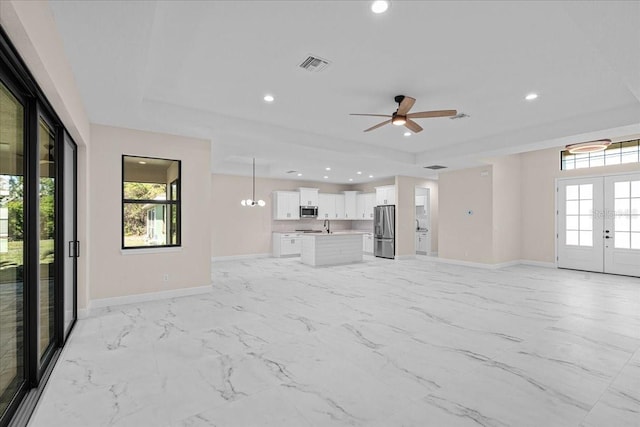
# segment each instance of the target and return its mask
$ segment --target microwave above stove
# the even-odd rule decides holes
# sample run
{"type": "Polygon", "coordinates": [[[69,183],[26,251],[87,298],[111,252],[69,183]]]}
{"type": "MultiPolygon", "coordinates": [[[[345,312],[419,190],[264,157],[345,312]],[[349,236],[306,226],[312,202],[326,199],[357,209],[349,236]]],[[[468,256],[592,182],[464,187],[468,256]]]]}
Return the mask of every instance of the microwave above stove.
{"type": "Polygon", "coordinates": [[[318,207],[316,206],[300,206],[300,218],[317,218],[318,214],[318,207]]]}

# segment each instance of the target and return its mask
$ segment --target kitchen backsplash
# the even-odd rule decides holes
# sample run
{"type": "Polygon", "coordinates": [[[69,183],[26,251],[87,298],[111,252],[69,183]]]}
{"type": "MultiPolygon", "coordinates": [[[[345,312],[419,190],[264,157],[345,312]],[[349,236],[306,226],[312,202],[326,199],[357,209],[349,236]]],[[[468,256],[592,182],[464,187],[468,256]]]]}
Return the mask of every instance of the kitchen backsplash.
{"type": "MultiPolygon", "coordinates": [[[[286,220],[279,221],[277,220],[272,220],[272,232],[292,232],[296,230],[323,230],[323,220],[311,219],[301,219],[296,221],[286,220]]],[[[330,220],[330,229],[333,231],[341,231],[355,229],[353,230],[371,231],[373,227],[372,221],[335,220],[330,220]]]]}

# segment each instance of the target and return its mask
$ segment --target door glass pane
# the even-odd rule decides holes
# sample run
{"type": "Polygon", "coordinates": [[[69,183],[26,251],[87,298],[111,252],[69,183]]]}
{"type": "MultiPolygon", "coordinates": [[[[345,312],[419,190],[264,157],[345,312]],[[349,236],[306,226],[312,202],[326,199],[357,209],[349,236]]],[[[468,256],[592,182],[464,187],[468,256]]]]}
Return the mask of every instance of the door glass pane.
{"type": "Polygon", "coordinates": [[[615,211],[616,215],[626,215],[630,214],[629,209],[630,211],[630,200],[631,199],[628,198],[624,199],[615,199],[614,204],[615,202],[615,211]]]}
{"type": "Polygon", "coordinates": [[[580,203],[580,214],[583,215],[588,215],[592,214],[592,210],[593,206],[592,200],[582,200],[581,198],[580,203]]]}
{"type": "Polygon", "coordinates": [[[638,232],[640,232],[640,215],[635,215],[631,216],[631,231],[638,232]]]}
{"type": "Polygon", "coordinates": [[[567,201],[566,204],[566,214],[569,215],[578,215],[579,213],[579,202],[577,201],[567,201]]]}
{"type": "Polygon", "coordinates": [[[626,198],[630,197],[630,182],[628,181],[624,181],[622,182],[615,182],[614,193],[614,197],[617,198],[626,198]]]}
{"type": "Polygon", "coordinates": [[[633,232],[635,233],[631,233],[631,249],[640,250],[640,232],[633,232]]]}
{"type": "Polygon", "coordinates": [[[585,215],[581,215],[580,218],[580,224],[579,229],[584,231],[588,231],[592,230],[592,225],[593,223],[592,216],[585,215]]]}
{"type": "Polygon", "coordinates": [[[634,198],[632,199],[631,200],[631,214],[640,214],[640,198],[634,198]]]}
{"type": "Polygon", "coordinates": [[[631,184],[631,197],[640,197],[640,181],[633,181],[631,184]]]}
{"type": "Polygon", "coordinates": [[[578,245],[579,243],[579,238],[578,231],[566,231],[566,245],[578,245]]]}
{"type": "Polygon", "coordinates": [[[590,231],[580,231],[580,237],[579,235],[580,240],[579,242],[580,246],[591,246],[593,245],[592,232],[590,231]]]}
{"type": "Polygon", "coordinates": [[[567,215],[566,220],[566,229],[569,230],[578,230],[579,228],[579,216],[575,215],[567,215]]]}
{"type": "Polygon", "coordinates": [[[582,184],[584,185],[580,185],[579,193],[580,197],[581,200],[590,199],[592,199],[593,191],[593,185],[591,184],[582,184]]]}
{"type": "Polygon", "coordinates": [[[39,234],[40,310],[40,331],[39,354],[41,358],[54,337],[54,318],[55,254],[54,250],[55,234],[55,190],[56,184],[55,180],[54,133],[44,121],[40,119],[39,126],[39,220],[40,225],[39,234]]]}
{"type": "Polygon", "coordinates": [[[630,218],[632,218],[628,215],[616,215],[615,218],[614,226],[616,231],[630,231],[630,218]]]}
{"type": "Polygon", "coordinates": [[[566,200],[578,200],[579,198],[579,186],[577,185],[567,185],[566,188],[566,200]]]}
{"type": "Polygon", "coordinates": [[[24,195],[23,191],[24,115],[23,107],[1,82],[0,84],[0,419],[16,393],[24,378],[24,352],[23,289],[24,255],[23,247],[24,239],[24,195]]]}
{"type": "Polygon", "coordinates": [[[71,324],[75,318],[75,259],[74,255],[75,249],[74,244],[76,239],[75,234],[75,208],[74,204],[75,198],[75,145],[65,134],[64,153],[64,208],[64,239],[65,249],[64,264],[64,314],[63,318],[65,335],[69,330],[71,324]]]}

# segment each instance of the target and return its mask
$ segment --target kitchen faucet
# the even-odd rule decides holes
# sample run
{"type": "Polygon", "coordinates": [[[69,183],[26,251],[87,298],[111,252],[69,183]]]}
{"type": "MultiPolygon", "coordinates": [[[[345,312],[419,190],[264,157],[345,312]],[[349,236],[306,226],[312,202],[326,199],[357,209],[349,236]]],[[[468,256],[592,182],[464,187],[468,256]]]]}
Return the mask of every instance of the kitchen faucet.
{"type": "Polygon", "coordinates": [[[324,224],[323,226],[327,233],[328,234],[330,234],[330,220],[326,219],[324,220],[324,224]]]}

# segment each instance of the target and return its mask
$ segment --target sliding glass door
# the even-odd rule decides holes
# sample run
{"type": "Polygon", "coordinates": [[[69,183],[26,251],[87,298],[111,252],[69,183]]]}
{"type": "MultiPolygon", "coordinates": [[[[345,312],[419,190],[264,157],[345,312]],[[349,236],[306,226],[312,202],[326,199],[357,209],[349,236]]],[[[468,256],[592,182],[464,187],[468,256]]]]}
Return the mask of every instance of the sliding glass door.
{"type": "Polygon", "coordinates": [[[76,145],[6,40],[0,28],[0,427],[26,424],[55,362],[76,320],[76,262],[79,247],[76,237],[76,145]]]}
{"type": "Polygon", "coordinates": [[[24,282],[25,260],[25,233],[24,163],[25,143],[24,127],[25,107],[1,80],[0,82],[0,417],[8,410],[25,381],[25,343],[24,282]]]}

